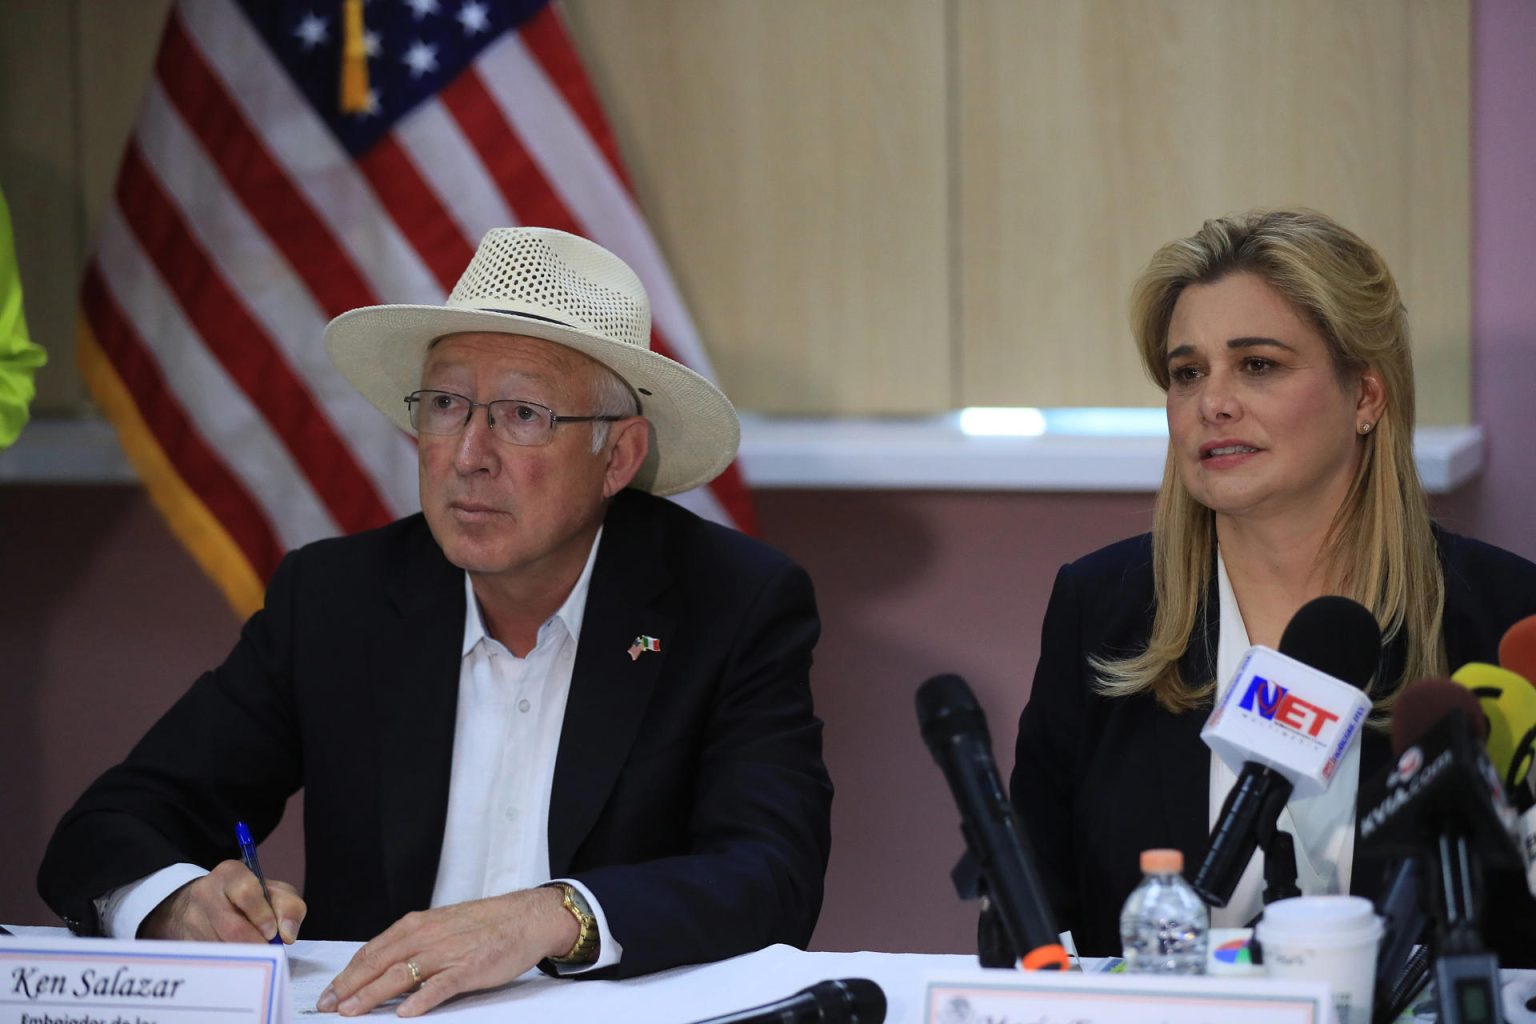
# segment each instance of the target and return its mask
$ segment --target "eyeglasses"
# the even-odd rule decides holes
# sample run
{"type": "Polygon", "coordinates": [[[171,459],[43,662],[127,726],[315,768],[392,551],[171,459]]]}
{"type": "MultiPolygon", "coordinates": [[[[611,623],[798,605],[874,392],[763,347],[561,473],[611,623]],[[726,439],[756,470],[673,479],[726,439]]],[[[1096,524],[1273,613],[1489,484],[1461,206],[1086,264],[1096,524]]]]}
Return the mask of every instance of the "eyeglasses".
{"type": "Polygon", "coordinates": [[[466,428],[476,408],[486,408],[488,424],[497,438],[508,443],[521,446],[542,446],[551,443],[557,424],[583,422],[611,422],[628,418],[620,415],[566,416],[557,414],[546,406],[518,399],[505,399],[484,403],[477,403],[462,395],[438,390],[419,390],[404,397],[412,427],[420,434],[436,436],[456,436],[466,428]]]}

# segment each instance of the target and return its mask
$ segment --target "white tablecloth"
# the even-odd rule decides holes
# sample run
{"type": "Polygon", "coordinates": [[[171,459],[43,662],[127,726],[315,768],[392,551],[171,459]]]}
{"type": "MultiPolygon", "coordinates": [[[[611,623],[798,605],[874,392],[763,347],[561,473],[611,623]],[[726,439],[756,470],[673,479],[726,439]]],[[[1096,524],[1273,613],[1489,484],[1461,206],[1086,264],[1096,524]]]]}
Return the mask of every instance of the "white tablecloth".
{"type": "MultiPolygon", "coordinates": [[[[937,975],[950,979],[1008,976],[1013,972],[981,971],[973,955],[807,952],[781,945],[715,964],[681,968],[626,981],[580,981],[552,979],[533,971],[505,988],[458,998],[430,1013],[429,1019],[451,1022],[492,1021],[508,1024],[543,1024],[550,1021],[621,1021],[625,1024],[686,1024],[773,1002],[826,979],[861,977],[879,983],[887,998],[889,1024],[922,1024],[926,981],[937,975]]],[[[299,941],[288,952],[298,1015],[342,1019],[313,1013],[314,1002],[327,983],[344,966],[361,943],[299,941]]],[[[1536,1014],[1523,1009],[1525,1000],[1536,995],[1536,971],[1505,971],[1504,1008],[1508,1024],[1536,1024],[1536,1014]]],[[[19,934],[61,935],[61,928],[12,927],[19,934]]],[[[393,1017],[392,1005],[375,1011],[375,1015],[393,1017]]]]}

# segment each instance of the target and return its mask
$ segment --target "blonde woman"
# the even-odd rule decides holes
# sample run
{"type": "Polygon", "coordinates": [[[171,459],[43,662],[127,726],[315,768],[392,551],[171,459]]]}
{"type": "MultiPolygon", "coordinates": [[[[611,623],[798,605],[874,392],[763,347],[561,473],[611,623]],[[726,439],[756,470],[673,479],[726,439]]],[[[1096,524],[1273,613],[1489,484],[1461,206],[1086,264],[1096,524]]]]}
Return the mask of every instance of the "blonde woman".
{"type": "MultiPolygon", "coordinates": [[[[1234,777],[1198,738],[1215,695],[1253,643],[1274,647],[1300,605],[1323,594],[1343,594],[1373,610],[1384,636],[1381,664],[1368,692],[1385,712],[1404,681],[1445,673],[1469,661],[1493,661],[1506,627],[1536,611],[1536,565],[1494,547],[1450,534],[1431,523],[1413,460],[1414,387],[1405,310],[1387,265],[1368,244],[1324,215],[1308,211],[1276,211],[1217,219],[1157,252],[1133,291],[1132,324],[1146,370],[1165,392],[1170,445],[1151,533],[1112,545],[1061,568],[1049,601],[1033,691],[1021,718],[1011,796],[1032,839],[1059,922],[1086,955],[1118,955],[1120,905],[1139,879],[1137,853],[1152,846],[1182,849],[1192,872],[1234,777]]],[[[1300,888],[1306,893],[1373,893],[1380,873],[1353,858],[1358,785],[1388,761],[1390,745],[1381,730],[1368,730],[1323,796],[1289,802],[1279,824],[1294,835],[1300,888]]],[[[1241,926],[1259,912],[1263,883],[1260,851],[1213,925],[1241,926]]]]}

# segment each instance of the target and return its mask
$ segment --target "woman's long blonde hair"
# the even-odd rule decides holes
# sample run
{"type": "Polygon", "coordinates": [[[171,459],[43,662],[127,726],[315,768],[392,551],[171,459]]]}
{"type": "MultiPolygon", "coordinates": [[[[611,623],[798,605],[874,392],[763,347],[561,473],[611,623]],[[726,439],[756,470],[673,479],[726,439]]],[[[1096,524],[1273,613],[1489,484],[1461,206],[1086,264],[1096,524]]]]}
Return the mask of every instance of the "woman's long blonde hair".
{"type": "MultiPolygon", "coordinates": [[[[1375,680],[1369,690],[1381,710],[1388,706],[1402,680],[1446,673],[1441,623],[1445,590],[1426,502],[1413,459],[1414,384],[1406,314],[1396,285],[1381,255],[1360,238],[1317,211],[1260,211],[1207,221],[1196,234],[1159,248],[1132,291],[1131,323],[1146,371],[1166,393],[1170,382],[1166,359],[1167,334],[1174,306],[1185,287],[1242,271],[1259,277],[1282,294],[1328,343],[1336,370],[1343,378],[1371,367],[1382,380],[1386,403],[1381,419],[1360,441],[1363,456],[1320,555],[1327,576],[1342,593],[1373,611],[1387,642],[1401,634],[1408,639],[1403,679],[1375,680]]],[[[1155,616],[1146,650],[1123,659],[1094,658],[1099,690],[1110,697],[1149,692],[1169,711],[1200,707],[1214,693],[1215,679],[1183,679],[1178,666],[1201,620],[1214,564],[1215,525],[1213,512],[1196,501],[1183,486],[1170,450],[1157,500],[1153,529],[1155,616]]]]}

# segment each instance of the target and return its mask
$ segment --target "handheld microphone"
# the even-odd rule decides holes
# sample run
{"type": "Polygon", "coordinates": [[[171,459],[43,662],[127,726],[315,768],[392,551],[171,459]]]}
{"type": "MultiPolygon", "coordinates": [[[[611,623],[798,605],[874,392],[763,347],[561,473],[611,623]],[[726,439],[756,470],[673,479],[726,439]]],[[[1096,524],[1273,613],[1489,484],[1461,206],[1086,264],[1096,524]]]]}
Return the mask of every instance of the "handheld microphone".
{"type": "MultiPolygon", "coordinates": [[[[1429,965],[1426,957],[1414,957],[1414,946],[1428,941],[1428,931],[1433,919],[1427,904],[1430,881],[1416,852],[1395,858],[1388,882],[1376,906],[1384,925],[1377,961],[1374,1024],[1390,1024],[1397,1019],[1409,998],[1428,982],[1429,965]]],[[[1406,749],[1408,742],[1402,738],[1420,736],[1454,707],[1471,716],[1469,723],[1477,737],[1486,736],[1486,720],[1478,720],[1478,703],[1447,688],[1444,680],[1422,680],[1405,689],[1414,691],[1405,716],[1400,705],[1394,723],[1399,748],[1406,749]],[[1427,692],[1418,689],[1427,683],[1431,686],[1427,692]]],[[[1385,774],[1362,784],[1363,793],[1370,795],[1382,787],[1385,774]]],[[[1367,799],[1364,805],[1375,806],[1380,800],[1367,799]]]]}
{"type": "Polygon", "coordinates": [[[1361,691],[1375,672],[1380,656],[1380,630],[1372,613],[1347,597],[1327,596],[1306,603],[1286,627],[1279,652],[1258,645],[1248,650],[1236,676],[1201,731],[1202,739],[1239,777],[1224,803],[1192,885],[1205,903],[1224,908],[1263,836],[1273,831],[1279,814],[1293,793],[1304,798],[1323,792],[1359,734],[1371,703],[1361,691]]]}
{"type": "Polygon", "coordinates": [[[1427,974],[1427,964],[1419,961],[1415,972],[1414,949],[1426,941],[1430,917],[1420,893],[1427,884],[1420,859],[1416,857],[1404,857],[1393,862],[1388,882],[1376,904],[1376,909],[1383,922],[1383,932],[1378,949],[1373,1006],[1373,1024],[1391,1024],[1401,1015],[1400,996],[1419,991],[1420,985],[1406,983],[1411,973],[1413,982],[1422,979],[1427,974]]]}
{"type": "Polygon", "coordinates": [[[873,981],[861,978],[821,981],[783,999],[757,1007],[701,1021],[696,1024],[882,1024],[886,1016],[887,1004],[883,990],[873,981]]]}
{"type": "Polygon", "coordinates": [[[1529,807],[1527,782],[1536,740],[1536,689],[1524,677],[1504,667],[1475,662],[1464,665],[1453,674],[1452,680],[1469,690],[1477,699],[1489,723],[1487,753],[1499,774],[1508,796],[1523,810],[1529,807]]]}
{"type": "Polygon", "coordinates": [[[1525,875],[1527,888],[1534,899],[1536,896],[1536,804],[1521,813],[1517,826],[1517,838],[1525,863],[1525,875]]]}
{"type": "Polygon", "coordinates": [[[1500,641],[1498,652],[1499,665],[1529,680],[1536,678],[1536,615],[1532,615],[1518,621],[1507,629],[1500,641]]]}
{"type": "Polygon", "coordinates": [[[1465,835],[1474,841],[1490,867],[1523,867],[1512,835],[1516,816],[1503,791],[1498,774],[1481,745],[1489,726],[1475,697],[1463,687],[1444,679],[1425,679],[1406,687],[1399,697],[1391,725],[1392,743],[1398,761],[1370,780],[1362,806],[1371,808],[1359,820],[1359,836],[1364,849],[1386,854],[1413,854],[1436,845],[1439,838],[1449,831],[1465,835]]]}
{"type": "Polygon", "coordinates": [[[1022,951],[1021,966],[1026,969],[1064,969],[1069,966],[1021,823],[1005,794],[991,753],[990,738],[983,712],[968,685],[957,675],[942,675],[929,679],[916,692],[916,708],[923,739],[944,775],[961,814],[961,830],[973,861],[986,884],[987,892],[1016,951],[1022,951]]]}
{"type": "MultiPolygon", "coordinates": [[[[1536,687],[1536,615],[1531,615],[1517,622],[1509,628],[1501,639],[1499,647],[1499,662],[1501,666],[1515,673],[1536,687]]],[[[1531,804],[1536,804],[1536,763],[1527,762],[1526,782],[1531,804]]]]}
{"type": "MultiPolygon", "coordinates": [[[[1531,746],[1536,746],[1536,738],[1527,733],[1524,787],[1516,785],[1509,795],[1522,811],[1519,837],[1526,860],[1526,880],[1529,891],[1536,898],[1536,762],[1536,755],[1529,752],[1531,746]]],[[[1536,680],[1536,615],[1531,615],[1517,622],[1507,630],[1500,642],[1498,654],[1500,665],[1529,681],[1536,680]]],[[[1514,756],[1518,759],[1521,752],[1517,749],[1514,756]]],[[[1517,766],[1512,760],[1511,771],[1517,766]]]]}
{"type": "Polygon", "coordinates": [[[1484,950],[1481,937],[1482,881],[1485,868],[1519,865],[1519,851],[1513,840],[1514,811],[1506,801],[1496,772],[1480,744],[1487,733],[1487,720],[1471,692],[1451,681],[1430,679],[1405,688],[1393,713],[1392,736],[1397,762],[1370,783],[1371,808],[1359,822],[1361,848],[1429,858],[1437,958],[1434,970],[1440,1020],[1452,1024],[1479,1019],[1468,1010],[1479,1004],[1496,1007],[1499,996],[1497,961],[1484,950]]]}

